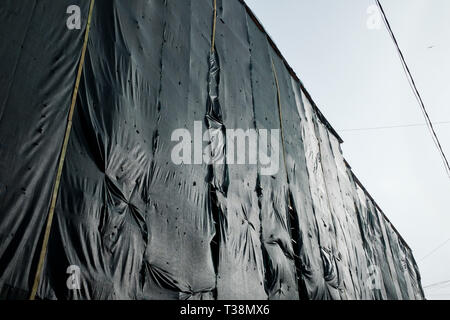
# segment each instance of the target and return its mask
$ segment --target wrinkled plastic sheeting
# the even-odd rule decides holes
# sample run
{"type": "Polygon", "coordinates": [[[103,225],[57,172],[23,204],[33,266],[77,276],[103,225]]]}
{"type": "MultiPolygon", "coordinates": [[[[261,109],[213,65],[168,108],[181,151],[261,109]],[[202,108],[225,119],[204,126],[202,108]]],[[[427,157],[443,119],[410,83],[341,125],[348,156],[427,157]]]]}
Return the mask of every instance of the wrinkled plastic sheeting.
{"type": "Polygon", "coordinates": [[[40,241],[49,208],[53,184],[55,179],[58,156],[62,143],[76,74],[77,62],[80,58],[83,38],[82,32],[68,32],[65,26],[67,17],[66,12],[68,5],[79,5],[83,17],[87,16],[89,7],[86,1],[61,0],[57,2],[49,0],[37,1],[26,1],[6,0],[0,2],[0,36],[2,43],[0,47],[0,249],[0,297],[26,298],[34,278],[36,260],[40,250],[40,241]],[[62,21],[59,25],[54,21],[62,21]]]}
{"type": "MultiPolygon", "coordinates": [[[[37,296],[45,299],[423,299],[418,269],[410,249],[355,177],[342,155],[339,138],[334,135],[303,87],[293,75],[247,7],[239,0],[217,1],[217,20],[214,51],[210,48],[213,27],[213,3],[209,0],[182,1],[166,0],[140,1],[96,0],[87,50],[46,258],[37,296]],[[224,133],[226,129],[280,129],[284,140],[280,149],[280,169],[272,176],[261,175],[261,165],[195,164],[175,165],[171,159],[173,131],[182,127],[194,133],[194,121],[202,122],[202,130],[224,133]],[[80,267],[80,289],[68,290],[66,268],[72,265],[80,267]]],[[[0,3],[0,34],[9,44],[0,48],[1,73],[0,100],[0,297],[4,299],[28,298],[35,274],[59,158],[89,8],[87,1],[10,1],[0,3]],[[65,30],[66,7],[79,4],[82,13],[83,29],[77,32],[65,30]]],[[[215,156],[226,158],[226,140],[215,156]]]]}

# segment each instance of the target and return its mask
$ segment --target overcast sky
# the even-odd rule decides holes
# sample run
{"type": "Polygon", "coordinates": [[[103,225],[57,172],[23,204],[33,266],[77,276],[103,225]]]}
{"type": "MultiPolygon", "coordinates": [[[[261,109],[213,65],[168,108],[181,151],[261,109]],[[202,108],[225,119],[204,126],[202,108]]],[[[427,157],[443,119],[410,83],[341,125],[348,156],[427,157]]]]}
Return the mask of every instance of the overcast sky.
{"type": "MultiPolygon", "coordinates": [[[[370,0],[246,0],[302,81],[323,113],[345,141],[343,147],[344,155],[357,175],[411,247],[420,268],[423,286],[450,279],[450,241],[426,259],[422,259],[450,237],[450,179],[446,175],[441,159],[425,126],[363,131],[341,131],[351,129],[417,124],[424,123],[424,119],[403,71],[395,48],[383,24],[380,29],[369,29],[366,22],[370,17],[366,10],[376,2],[370,0]]],[[[450,121],[450,0],[381,0],[388,18],[427,107],[433,122],[450,121]]],[[[436,130],[447,156],[450,157],[450,124],[436,125],[436,130]]],[[[450,285],[425,289],[427,299],[450,299],[450,285]]]]}

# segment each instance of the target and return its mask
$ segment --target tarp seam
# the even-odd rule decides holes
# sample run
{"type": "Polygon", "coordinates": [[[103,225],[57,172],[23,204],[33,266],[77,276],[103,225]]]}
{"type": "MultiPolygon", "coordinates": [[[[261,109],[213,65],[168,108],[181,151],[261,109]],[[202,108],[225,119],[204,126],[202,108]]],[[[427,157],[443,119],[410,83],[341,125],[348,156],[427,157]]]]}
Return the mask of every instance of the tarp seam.
{"type": "Polygon", "coordinates": [[[293,244],[293,258],[295,269],[295,274],[297,282],[297,290],[299,295],[302,296],[302,289],[303,287],[301,271],[301,263],[299,255],[299,251],[300,247],[299,238],[293,240],[293,229],[296,230],[296,234],[298,237],[298,225],[292,225],[293,223],[298,224],[298,214],[294,208],[292,199],[291,198],[292,196],[290,188],[290,183],[288,169],[286,161],[285,140],[284,136],[283,123],[282,109],[281,98],[281,92],[278,77],[273,59],[271,56],[272,67],[275,80],[276,87],[277,93],[277,99],[278,111],[279,117],[282,147],[283,160],[286,176],[287,186],[288,204],[287,217],[288,233],[293,244]]]}

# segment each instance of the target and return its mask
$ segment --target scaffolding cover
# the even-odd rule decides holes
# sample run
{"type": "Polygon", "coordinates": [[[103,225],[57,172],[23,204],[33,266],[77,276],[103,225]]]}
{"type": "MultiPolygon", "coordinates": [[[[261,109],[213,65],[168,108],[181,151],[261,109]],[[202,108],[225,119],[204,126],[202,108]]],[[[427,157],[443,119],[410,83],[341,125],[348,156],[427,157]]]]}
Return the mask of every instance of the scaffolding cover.
{"type": "MultiPolygon", "coordinates": [[[[88,23],[90,0],[1,0],[0,5],[0,220],[0,299],[28,299],[37,278],[37,299],[424,299],[419,272],[409,247],[356,178],[341,153],[342,141],[317,108],[310,96],[245,3],[238,0],[153,0],[149,1],[95,0],[85,59],[81,59],[88,23]],[[223,131],[227,129],[281,130],[280,169],[271,175],[264,175],[260,164],[175,164],[171,157],[174,145],[171,133],[180,128],[193,132],[196,122],[202,130],[223,131]],[[81,62],[83,66],[66,152],[63,147],[77,74],[81,62]],[[66,24],[71,14],[67,9],[75,4],[80,10],[80,29],[69,29],[66,24]],[[49,215],[53,211],[48,244],[44,241],[49,215]],[[56,179],[62,153],[65,157],[61,178],[56,179]],[[58,190],[55,207],[50,209],[53,190],[58,190]]],[[[225,153],[227,139],[219,151],[225,153]]]]}

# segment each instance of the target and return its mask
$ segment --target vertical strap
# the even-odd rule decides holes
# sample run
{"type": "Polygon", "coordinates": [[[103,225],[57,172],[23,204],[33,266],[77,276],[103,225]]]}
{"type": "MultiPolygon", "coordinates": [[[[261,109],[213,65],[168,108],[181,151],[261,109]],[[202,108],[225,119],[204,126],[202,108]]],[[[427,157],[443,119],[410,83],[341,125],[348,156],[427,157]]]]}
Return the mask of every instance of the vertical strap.
{"type": "Polygon", "coordinates": [[[213,21],[212,39],[211,42],[211,52],[214,53],[215,49],[215,38],[216,32],[217,14],[217,0],[213,0],[214,2],[214,9],[213,14],[214,12],[213,21]]]}
{"type": "Polygon", "coordinates": [[[95,0],[91,0],[90,4],[89,13],[81,56],[76,80],[69,112],[67,125],[62,148],[60,155],[56,178],[52,194],[51,203],[48,215],[46,227],[38,264],[30,297],[29,300],[35,300],[42,273],[48,245],[57,198],[62,174],[70,135],[72,126],[72,120],[76,103],[78,92],[80,82],[84,64],[88,41],[93,11],[95,0]]]}

